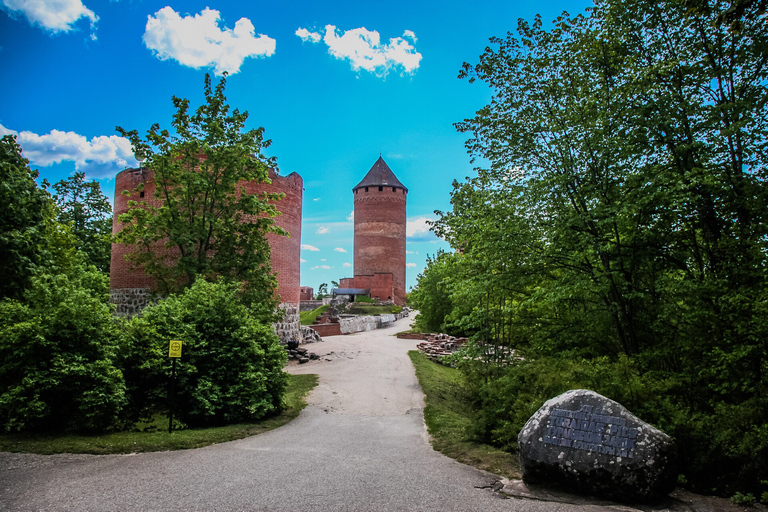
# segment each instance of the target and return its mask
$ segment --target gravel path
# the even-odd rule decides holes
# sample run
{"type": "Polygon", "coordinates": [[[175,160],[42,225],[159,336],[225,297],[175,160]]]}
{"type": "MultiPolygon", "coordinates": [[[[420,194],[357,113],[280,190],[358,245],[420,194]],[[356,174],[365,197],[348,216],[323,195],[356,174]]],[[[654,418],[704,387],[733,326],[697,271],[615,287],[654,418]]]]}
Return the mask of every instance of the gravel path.
{"type": "Polygon", "coordinates": [[[288,367],[292,373],[317,373],[321,380],[309,398],[309,406],[291,424],[258,436],[193,450],[112,456],[66,455],[48,456],[0,453],[0,510],[185,510],[386,511],[390,510],[535,511],[603,510],[607,507],[570,505],[521,499],[506,499],[490,489],[496,477],[456,462],[430,449],[423,421],[423,397],[406,351],[414,349],[417,341],[396,339],[393,334],[408,327],[408,319],[403,319],[392,328],[346,336],[328,337],[325,342],[305,346],[321,356],[320,360],[288,367]]]}

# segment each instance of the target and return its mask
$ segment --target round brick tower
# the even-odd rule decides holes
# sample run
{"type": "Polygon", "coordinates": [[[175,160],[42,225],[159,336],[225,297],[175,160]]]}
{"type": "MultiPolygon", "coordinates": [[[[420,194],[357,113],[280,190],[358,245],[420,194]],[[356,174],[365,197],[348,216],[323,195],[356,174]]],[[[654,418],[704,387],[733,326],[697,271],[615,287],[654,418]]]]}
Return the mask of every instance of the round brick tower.
{"type": "Polygon", "coordinates": [[[353,188],[354,200],[354,271],[355,281],[360,276],[371,276],[371,296],[386,300],[392,300],[397,304],[405,304],[406,234],[406,200],[408,190],[399,180],[380,156],[373,166],[360,183],[353,188]],[[375,285],[386,281],[384,274],[392,274],[391,289],[375,285]]]}
{"type": "MultiPolygon", "coordinates": [[[[269,170],[270,184],[249,182],[241,183],[249,194],[274,193],[285,193],[284,198],[275,203],[281,214],[273,219],[275,224],[287,231],[291,236],[279,236],[271,233],[266,236],[271,250],[271,264],[273,272],[277,272],[278,287],[277,293],[280,297],[280,306],[286,313],[282,323],[275,326],[282,339],[301,339],[299,315],[300,259],[303,183],[301,176],[295,172],[283,177],[269,170]]],[[[117,315],[136,315],[147,303],[157,283],[140,269],[132,269],[124,256],[130,249],[120,244],[112,244],[110,283],[111,301],[117,305],[117,315]]],[[[128,200],[144,201],[157,205],[158,201],[154,198],[155,186],[153,173],[146,169],[127,169],[117,174],[114,204],[113,233],[117,233],[122,227],[118,219],[119,215],[128,211],[128,200]],[[134,190],[142,182],[144,186],[143,195],[134,190]],[[130,191],[129,197],[121,193],[125,190],[130,191]]]]}

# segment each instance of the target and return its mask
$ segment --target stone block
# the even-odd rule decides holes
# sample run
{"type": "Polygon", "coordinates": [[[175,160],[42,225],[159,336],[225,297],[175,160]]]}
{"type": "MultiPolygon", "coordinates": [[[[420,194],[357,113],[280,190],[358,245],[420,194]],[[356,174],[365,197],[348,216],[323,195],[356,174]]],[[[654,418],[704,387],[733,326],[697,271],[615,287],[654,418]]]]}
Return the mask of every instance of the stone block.
{"type": "Polygon", "coordinates": [[[678,471],[677,449],[670,437],[632,414],[621,404],[589,390],[571,390],[548,401],[529,419],[518,436],[518,441],[523,478],[526,483],[552,486],[580,494],[588,494],[625,502],[657,500],[675,489],[678,471]]]}

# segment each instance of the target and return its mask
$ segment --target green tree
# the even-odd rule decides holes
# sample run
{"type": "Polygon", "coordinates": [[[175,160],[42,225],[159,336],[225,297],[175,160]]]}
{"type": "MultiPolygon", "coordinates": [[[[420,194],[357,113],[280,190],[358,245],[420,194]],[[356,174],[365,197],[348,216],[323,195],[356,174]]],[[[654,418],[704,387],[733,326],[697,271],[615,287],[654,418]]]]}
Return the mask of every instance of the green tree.
{"type": "Polygon", "coordinates": [[[409,300],[419,312],[415,319],[414,328],[421,332],[444,332],[446,318],[454,309],[448,286],[448,281],[452,274],[452,261],[456,255],[439,251],[435,257],[427,256],[427,265],[417,278],[418,284],[409,295],[409,300]]]}
{"type": "Polygon", "coordinates": [[[87,261],[97,267],[100,271],[108,273],[110,268],[112,223],[112,208],[106,196],[102,193],[99,183],[94,180],[87,182],[84,173],[78,172],[72,176],[53,185],[54,192],[53,199],[59,210],[57,221],[71,226],[72,233],[76,239],[78,248],[84,253],[87,261]]]}
{"type": "MultiPolygon", "coordinates": [[[[703,487],[724,489],[738,481],[755,489],[768,473],[768,444],[758,440],[766,422],[764,397],[768,396],[768,326],[764,319],[768,188],[765,182],[768,115],[768,26],[763,15],[753,15],[757,3],[697,2],[708,6],[693,17],[681,3],[638,0],[599,1],[587,16],[562,16],[547,30],[539,19],[519,22],[517,34],[492,39],[476,66],[465,64],[460,76],[486,82],[493,90],[493,101],[456,127],[471,136],[466,145],[472,156],[490,163],[473,178],[453,186],[452,211],[443,213],[434,228],[461,253],[445,281],[453,306],[445,325],[473,330],[479,340],[499,346],[507,344],[539,369],[548,357],[575,360],[575,379],[562,385],[598,383],[624,400],[641,395],[634,386],[656,390],[639,410],[678,438],[690,480],[703,487]],[[609,383],[592,378],[598,367],[617,377],[634,373],[634,377],[609,383]],[[746,13],[736,26],[722,12],[737,12],[743,7],[746,13]]],[[[496,360],[510,369],[478,374],[525,386],[514,360],[496,360]]],[[[496,439],[514,440],[515,432],[502,432],[496,439]]],[[[477,392],[493,393],[490,383],[477,392]]]]}
{"type": "Polygon", "coordinates": [[[270,268],[270,250],[265,235],[270,232],[287,234],[271,221],[278,212],[271,201],[281,198],[280,194],[253,195],[244,193],[243,182],[268,182],[268,169],[276,167],[276,160],[261,153],[271,142],[263,138],[263,128],[245,130],[248,113],[229,108],[225,95],[226,75],[212,88],[210,76],[205,75],[205,103],[190,114],[188,100],[174,97],[173,135],[155,123],[142,140],[136,131],[116,130],[131,141],[137,158],[154,173],[156,201],[128,202],[132,209],[119,218],[124,225],[116,240],[135,248],[128,259],[156,278],[160,293],[176,292],[193,283],[200,277],[226,276],[247,283],[254,303],[265,304],[265,311],[274,309],[273,294],[276,282],[270,268]]]}
{"type": "Polygon", "coordinates": [[[38,176],[37,172],[30,169],[27,161],[23,156],[14,136],[7,135],[0,138],[0,202],[3,206],[0,216],[0,266],[3,270],[3,278],[0,282],[0,297],[21,298],[25,289],[30,285],[30,280],[36,269],[43,267],[62,264],[72,256],[70,241],[65,230],[55,222],[55,208],[48,193],[37,186],[35,180],[38,176]]]}
{"type": "Polygon", "coordinates": [[[129,395],[128,415],[132,421],[167,410],[167,386],[170,378],[171,362],[168,356],[169,341],[178,339],[183,341],[182,355],[177,373],[176,397],[177,417],[189,426],[206,426],[258,420],[282,409],[282,396],[287,382],[283,367],[288,356],[269,324],[259,322],[242,302],[241,284],[220,279],[215,282],[198,280],[185,290],[144,309],[141,316],[133,317],[123,327],[120,353],[129,395]]]}
{"type": "Polygon", "coordinates": [[[93,267],[72,267],[69,272],[52,274],[39,271],[32,277],[21,301],[7,299],[0,301],[0,428],[5,431],[101,431],[119,426],[120,414],[126,399],[122,373],[115,367],[116,345],[116,329],[108,299],[108,278],[93,267]]]}
{"type": "Polygon", "coordinates": [[[317,300],[321,300],[328,292],[328,284],[326,283],[321,283],[318,287],[318,292],[317,290],[316,298],[317,300]]]}

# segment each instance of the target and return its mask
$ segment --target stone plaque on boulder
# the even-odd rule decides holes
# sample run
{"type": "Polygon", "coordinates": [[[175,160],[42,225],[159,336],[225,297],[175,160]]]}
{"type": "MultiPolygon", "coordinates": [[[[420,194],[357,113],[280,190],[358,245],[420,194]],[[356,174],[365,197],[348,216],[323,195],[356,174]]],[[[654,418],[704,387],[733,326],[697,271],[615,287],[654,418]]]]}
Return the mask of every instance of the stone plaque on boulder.
{"type": "Polygon", "coordinates": [[[678,469],[676,448],[672,438],[636,417],[620,404],[590,390],[571,390],[548,401],[528,420],[520,433],[518,439],[523,478],[526,483],[552,486],[582,494],[589,494],[624,501],[650,501],[664,496],[673,490],[676,483],[678,469]]]}

